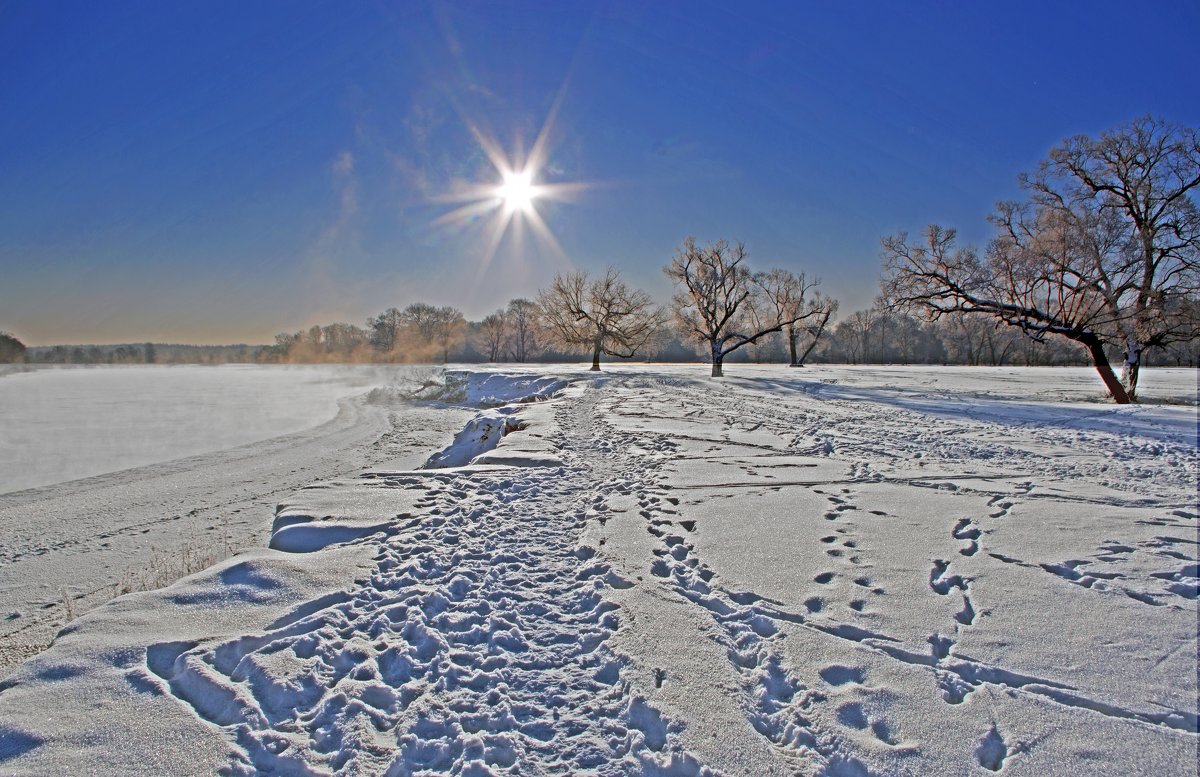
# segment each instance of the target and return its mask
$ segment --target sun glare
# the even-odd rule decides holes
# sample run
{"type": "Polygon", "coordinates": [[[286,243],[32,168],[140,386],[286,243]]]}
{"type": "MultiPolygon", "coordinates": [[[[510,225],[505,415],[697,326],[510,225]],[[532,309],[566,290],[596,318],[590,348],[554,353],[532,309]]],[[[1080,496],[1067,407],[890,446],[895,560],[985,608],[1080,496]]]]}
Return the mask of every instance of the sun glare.
{"type": "Polygon", "coordinates": [[[538,188],[532,184],[532,173],[528,170],[521,172],[509,172],[504,174],[502,184],[497,188],[496,193],[509,211],[519,211],[527,213],[532,209],[533,200],[538,196],[538,188]]]}
{"type": "Polygon", "coordinates": [[[554,258],[566,262],[566,254],[539,210],[544,203],[569,201],[590,186],[582,182],[544,181],[548,172],[551,176],[562,175],[549,165],[549,138],[565,88],[559,94],[528,154],[519,150],[510,158],[495,139],[468,119],[467,126],[490,162],[496,176],[490,182],[464,183],[436,199],[458,205],[454,209],[436,218],[434,224],[467,232],[476,230],[482,241],[476,283],[482,279],[502,242],[509,236],[518,256],[527,256],[523,243],[527,234],[554,258]]]}

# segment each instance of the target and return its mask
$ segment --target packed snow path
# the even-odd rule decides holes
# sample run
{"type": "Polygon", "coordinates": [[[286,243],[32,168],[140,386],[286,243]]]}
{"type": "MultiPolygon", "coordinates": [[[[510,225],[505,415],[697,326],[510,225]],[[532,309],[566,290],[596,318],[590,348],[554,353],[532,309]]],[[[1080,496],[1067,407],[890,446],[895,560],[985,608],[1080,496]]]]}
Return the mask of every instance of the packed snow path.
{"type": "Polygon", "coordinates": [[[375,558],[376,569],[360,586],[305,617],[284,620],[269,631],[218,645],[165,644],[150,647],[147,665],[204,718],[231,731],[245,754],[229,772],[407,774],[421,770],[466,774],[512,768],[520,773],[577,774],[589,771],[617,775],[669,766],[674,773],[698,773],[687,757],[670,752],[667,723],[622,681],[623,660],[605,645],[619,625],[618,606],[602,597],[605,590],[631,586],[576,540],[587,519],[603,519],[609,494],[644,494],[650,459],[631,453],[595,431],[593,396],[558,405],[551,444],[563,458],[558,466],[548,458],[531,467],[486,467],[374,475],[383,488],[415,490],[421,515],[395,524],[375,558]]]}
{"type": "Polygon", "coordinates": [[[948,380],[936,388],[866,384],[851,371],[774,372],[710,382],[680,370],[628,370],[577,383],[550,401],[484,410],[433,463],[463,466],[375,473],[303,488],[279,506],[271,552],[240,560],[162,592],[123,598],[71,625],[48,653],[24,666],[0,691],[0,767],[7,772],[370,774],[1078,774],[1193,774],[1197,749],[1197,531],[1195,409],[1033,401],[1026,397],[972,397],[948,380]],[[117,726],[96,723],[118,705],[117,726]],[[51,721],[34,712],[59,705],[51,721]]]}

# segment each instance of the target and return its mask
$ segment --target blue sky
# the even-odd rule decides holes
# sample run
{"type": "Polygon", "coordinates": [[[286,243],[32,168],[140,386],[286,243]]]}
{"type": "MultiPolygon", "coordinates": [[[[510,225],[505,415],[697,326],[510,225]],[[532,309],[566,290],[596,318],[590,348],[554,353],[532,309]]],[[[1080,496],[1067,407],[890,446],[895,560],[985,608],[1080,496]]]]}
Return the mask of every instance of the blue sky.
{"type": "Polygon", "coordinates": [[[383,308],[419,301],[455,305],[474,319],[547,285],[557,270],[615,267],[665,301],[671,290],[660,270],[684,237],[742,239],[756,267],[779,266],[821,277],[846,314],[869,303],[877,290],[879,237],[935,221],[956,226],[968,241],[987,240],[986,216],[996,200],[1019,195],[1015,180],[1066,135],[1098,132],[1148,112],[1193,126],[1200,122],[1200,88],[1193,42],[1200,36],[1200,3],[1115,3],[710,3],[44,2],[0,3],[0,324],[32,344],[129,341],[266,342],[277,332],[338,320],[360,324],[383,308]],[[514,155],[526,153],[553,112],[539,182],[587,184],[568,201],[540,200],[536,207],[559,247],[512,223],[494,252],[488,250],[488,219],[449,220],[451,192],[499,179],[471,128],[514,155]]]}

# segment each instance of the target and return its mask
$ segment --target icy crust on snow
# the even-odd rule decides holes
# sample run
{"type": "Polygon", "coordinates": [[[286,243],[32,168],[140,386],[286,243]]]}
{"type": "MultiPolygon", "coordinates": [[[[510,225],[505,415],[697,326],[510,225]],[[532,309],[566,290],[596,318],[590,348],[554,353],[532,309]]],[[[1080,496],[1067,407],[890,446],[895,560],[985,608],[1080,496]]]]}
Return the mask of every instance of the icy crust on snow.
{"type": "MultiPolygon", "coordinates": [[[[484,410],[468,426],[476,434],[514,424],[480,448],[458,434],[456,465],[428,468],[384,467],[303,488],[284,499],[276,512],[272,548],[154,594],[126,597],[71,624],[57,644],[0,688],[0,770],[18,774],[533,774],[670,775],[1185,774],[1194,771],[1197,745],[1197,446],[1175,407],[1121,408],[1075,400],[1070,413],[1023,395],[1018,374],[981,418],[976,394],[946,380],[937,406],[913,404],[926,372],[889,371],[889,385],[871,387],[853,370],[760,370],[713,382],[686,368],[622,369],[560,389],[553,400],[484,410]]],[[[1040,390],[1040,374],[1026,372],[1029,394],[1040,390]]]]}

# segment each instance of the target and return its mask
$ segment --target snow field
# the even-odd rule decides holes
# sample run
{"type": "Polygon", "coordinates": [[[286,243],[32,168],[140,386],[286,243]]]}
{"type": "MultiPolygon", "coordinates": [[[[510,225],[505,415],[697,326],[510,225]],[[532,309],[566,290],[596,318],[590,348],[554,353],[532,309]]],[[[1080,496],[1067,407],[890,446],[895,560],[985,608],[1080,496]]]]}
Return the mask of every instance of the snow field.
{"type": "Polygon", "coordinates": [[[335,417],[339,402],[374,385],[395,381],[413,368],[381,366],[154,365],[150,366],[46,367],[0,376],[0,494],[228,449],[309,429],[335,417]]]}
{"type": "MultiPolygon", "coordinates": [[[[1095,420],[1045,423],[1047,413],[1025,407],[1002,423],[978,422],[974,402],[942,405],[947,424],[876,402],[803,401],[826,391],[825,384],[798,385],[801,401],[779,402],[778,388],[764,397],[759,380],[741,383],[751,394],[680,381],[643,380],[612,405],[611,419],[645,437],[667,429],[681,449],[668,478],[681,520],[646,528],[665,537],[652,567],[723,626],[735,666],[788,666],[787,682],[765,682],[746,708],[751,718],[778,711],[780,701],[800,698],[783,751],[807,773],[959,773],[968,766],[1019,773],[1072,773],[1097,756],[1122,773],[1187,773],[1194,766],[1196,618],[1193,565],[1196,549],[1195,448],[1186,435],[1164,436],[1158,461],[1122,454],[1145,444],[1139,433],[1079,434],[1095,420]],[[1016,547],[1033,560],[1020,567],[1000,551],[1016,547]],[[1111,735],[1142,746],[1113,752],[1111,735]],[[1082,548],[1092,548],[1087,558],[1052,563],[1082,548]],[[1116,720],[1145,724],[1114,733],[1116,720]],[[744,646],[753,644],[759,663],[748,660],[744,646]]],[[[1146,431],[1171,427],[1169,411],[1146,431]]],[[[761,729],[778,744],[779,725],[761,729]]]]}
{"type": "MultiPolygon", "coordinates": [[[[549,400],[484,409],[421,468],[388,467],[314,484],[285,498],[276,512],[271,547],[157,593],[125,597],[82,618],[0,688],[0,770],[20,774],[94,770],[117,774],[729,774],[1192,774],[1198,741],[1196,698],[1197,549],[1195,406],[1115,407],[1088,401],[1088,383],[1047,398],[1046,371],[1009,371],[990,393],[979,372],[763,368],[714,382],[684,368],[625,368],[542,391],[549,400]]],[[[501,377],[460,377],[510,401],[501,377]]]]}

